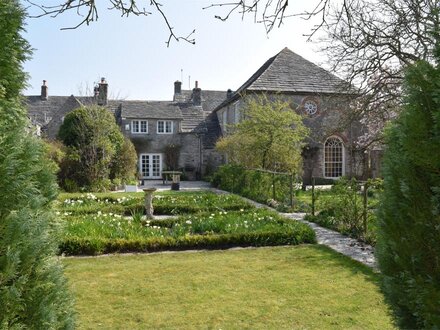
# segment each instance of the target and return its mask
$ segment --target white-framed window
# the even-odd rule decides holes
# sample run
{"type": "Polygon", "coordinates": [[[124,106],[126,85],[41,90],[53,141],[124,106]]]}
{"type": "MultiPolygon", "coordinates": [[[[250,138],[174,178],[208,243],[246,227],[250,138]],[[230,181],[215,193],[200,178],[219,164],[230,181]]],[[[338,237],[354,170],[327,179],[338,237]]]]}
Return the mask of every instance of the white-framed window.
{"type": "Polygon", "coordinates": [[[324,144],[324,177],[329,178],[337,178],[342,177],[345,173],[345,158],[344,145],[342,141],[339,137],[333,136],[327,139],[324,144]]]}
{"type": "Polygon", "coordinates": [[[158,121],[157,122],[157,133],[160,134],[172,134],[173,132],[173,121],[160,120],[158,121]]]}
{"type": "Polygon", "coordinates": [[[147,134],[148,132],[148,121],[146,120],[132,120],[131,123],[131,132],[135,134],[147,134]]]}

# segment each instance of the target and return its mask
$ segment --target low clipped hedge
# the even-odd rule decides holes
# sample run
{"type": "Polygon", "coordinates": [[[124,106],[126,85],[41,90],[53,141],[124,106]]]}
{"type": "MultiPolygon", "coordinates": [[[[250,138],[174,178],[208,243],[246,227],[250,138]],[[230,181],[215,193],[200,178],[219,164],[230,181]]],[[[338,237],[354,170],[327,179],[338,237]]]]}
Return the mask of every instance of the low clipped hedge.
{"type": "Polygon", "coordinates": [[[169,237],[157,237],[145,239],[117,239],[85,238],[75,237],[63,240],[60,246],[60,252],[69,255],[95,255],[109,253],[136,252],[153,252],[169,250],[206,249],[220,249],[233,247],[262,246],[293,245],[304,243],[316,243],[315,233],[308,226],[302,226],[296,230],[291,229],[286,231],[258,232],[204,235],[191,235],[177,238],[169,237]]]}
{"type": "MultiPolygon", "coordinates": [[[[155,215],[171,215],[192,214],[201,212],[226,211],[236,211],[242,209],[250,209],[252,206],[238,196],[230,195],[221,195],[210,192],[161,192],[154,195],[153,203],[155,215]]],[[[143,193],[116,193],[110,194],[106,193],[88,194],[61,194],[58,201],[60,211],[75,215],[81,215],[97,213],[97,212],[122,214],[128,216],[134,213],[141,213],[145,214],[144,197],[143,193]]]]}

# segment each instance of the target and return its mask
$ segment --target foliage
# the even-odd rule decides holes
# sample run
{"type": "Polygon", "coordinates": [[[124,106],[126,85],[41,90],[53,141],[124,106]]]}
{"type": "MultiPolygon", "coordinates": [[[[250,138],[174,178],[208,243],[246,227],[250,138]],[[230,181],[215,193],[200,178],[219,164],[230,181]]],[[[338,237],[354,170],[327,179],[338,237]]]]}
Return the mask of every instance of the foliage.
{"type": "Polygon", "coordinates": [[[173,144],[169,144],[164,147],[163,153],[164,151],[164,160],[166,167],[167,170],[177,170],[179,167],[179,159],[181,146],[179,145],[173,144]]]}
{"type": "MultiPolygon", "coordinates": [[[[212,177],[211,182],[212,185],[221,189],[232,192],[251,199],[261,203],[267,203],[284,208],[290,205],[290,176],[286,175],[276,175],[256,170],[249,170],[239,165],[228,164],[219,167],[212,177]],[[273,184],[275,184],[275,196],[273,196],[273,184]]],[[[299,192],[299,186],[293,181],[294,206],[296,210],[303,210],[308,206],[296,199],[299,192]]]]}
{"type": "Polygon", "coordinates": [[[344,230],[352,234],[357,237],[361,236],[363,231],[362,224],[363,207],[360,186],[356,179],[340,178],[332,188],[336,196],[331,202],[330,208],[334,209],[334,215],[344,228],[344,230]]]}
{"type": "MultiPolygon", "coordinates": [[[[230,211],[251,208],[251,205],[238,196],[226,194],[220,195],[209,192],[173,192],[162,192],[155,194],[153,201],[155,215],[166,215],[189,214],[201,212],[230,211]]],[[[73,215],[82,215],[100,212],[105,213],[111,213],[129,215],[140,212],[144,214],[145,208],[144,195],[141,193],[110,193],[112,194],[98,193],[94,194],[88,193],[86,194],[61,194],[59,198],[59,208],[61,213],[66,212],[73,215]]]]}
{"type": "Polygon", "coordinates": [[[370,244],[376,244],[376,220],[375,209],[378,201],[377,196],[380,190],[380,180],[369,180],[366,210],[364,205],[363,184],[359,183],[356,179],[340,178],[330,191],[316,191],[316,208],[318,212],[315,216],[307,215],[306,220],[318,223],[323,226],[364,241],[370,244]],[[364,221],[364,212],[366,212],[367,219],[366,228],[364,221]]]}
{"type": "Polygon", "coordinates": [[[67,147],[66,157],[61,166],[60,179],[61,186],[68,191],[79,188],[97,191],[109,189],[111,180],[120,183],[125,180],[134,180],[136,159],[136,154],[133,146],[129,140],[124,138],[118,127],[112,114],[104,108],[97,106],[91,106],[77,109],[67,114],[57,136],[67,147]]]}
{"type": "Polygon", "coordinates": [[[138,171],[137,162],[137,154],[133,144],[128,137],[124,137],[124,141],[120,147],[120,148],[116,150],[116,154],[113,158],[110,171],[110,178],[116,185],[132,183],[134,181],[136,181],[138,171]]]}
{"type": "Polygon", "coordinates": [[[229,162],[234,164],[238,164],[248,168],[254,168],[277,171],[283,171],[298,174],[302,173],[302,159],[301,154],[305,139],[309,132],[302,122],[302,117],[291,108],[288,103],[276,99],[270,99],[266,96],[257,97],[249,99],[243,110],[243,119],[237,124],[232,127],[232,133],[222,138],[218,141],[216,146],[219,151],[226,154],[229,162]]]}
{"type": "Polygon", "coordinates": [[[42,143],[30,134],[22,101],[19,95],[25,83],[26,74],[22,71],[22,63],[30,55],[28,43],[22,37],[25,13],[17,0],[0,1],[0,29],[2,33],[0,40],[0,215],[0,329],[73,329],[73,306],[63,274],[63,268],[55,256],[57,249],[56,235],[58,226],[50,209],[50,203],[55,197],[57,192],[52,167],[48,160],[42,143]]]}
{"type": "MultiPolygon", "coordinates": [[[[440,241],[439,237],[440,219],[440,152],[440,106],[439,93],[440,69],[438,64],[434,66],[423,61],[408,69],[406,76],[406,106],[400,117],[387,133],[387,147],[384,164],[384,190],[383,199],[379,209],[378,258],[380,268],[383,275],[382,288],[393,308],[399,324],[403,328],[438,328],[440,324],[440,241]]],[[[436,61],[440,59],[437,47],[436,61]]]]}

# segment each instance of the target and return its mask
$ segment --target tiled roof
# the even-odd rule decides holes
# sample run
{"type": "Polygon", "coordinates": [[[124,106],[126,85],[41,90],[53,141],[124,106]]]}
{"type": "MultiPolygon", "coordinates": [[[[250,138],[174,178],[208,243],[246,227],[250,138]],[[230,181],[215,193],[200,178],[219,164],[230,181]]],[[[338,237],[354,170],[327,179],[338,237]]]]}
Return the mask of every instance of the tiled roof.
{"type": "Polygon", "coordinates": [[[224,106],[237,99],[247,91],[262,92],[301,93],[340,94],[352,94],[353,92],[349,87],[348,83],[300,56],[286,47],[280,52],[265,62],[229,99],[218,106],[216,110],[224,106]]]}
{"type": "Polygon", "coordinates": [[[40,94],[35,96],[26,96],[24,100],[28,110],[28,114],[31,119],[43,125],[47,124],[50,120],[56,113],[65,104],[69,97],[70,96],[51,96],[46,100],[42,100],[40,94]]]}
{"type": "Polygon", "coordinates": [[[202,108],[199,106],[194,106],[188,103],[189,104],[181,104],[179,105],[183,119],[181,123],[181,132],[191,132],[195,130],[200,131],[201,127],[203,131],[203,129],[200,125],[204,122],[204,116],[202,108]]]}
{"type": "Polygon", "coordinates": [[[182,112],[184,118],[182,122],[182,131],[187,132],[204,132],[203,142],[203,146],[209,149],[214,148],[216,142],[220,135],[220,128],[216,114],[211,112],[226,99],[226,91],[202,90],[201,93],[201,100],[202,98],[201,106],[196,106],[192,105],[192,90],[182,90],[182,92],[178,99],[182,112]]]}
{"type": "MultiPolygon", "coordinates": [[[[226,91],[203,90],[201,92],[202,103],[202,107],[203,111],[208,112],[212,111],[219,105],[226,100],[226,91]]],[[[176,101],[179,103],[188,103],[192,102],[192,90],[182,90],[180,97],[176,101]]]]}
{"type": "Polygon", "coordinates": [[[121,104],[121,117],[126,118],[141,118],[164,119],[182,119],[182,114],[177,104],[170,101],[138,101],[127,100],[118,102],[121,104]]]}

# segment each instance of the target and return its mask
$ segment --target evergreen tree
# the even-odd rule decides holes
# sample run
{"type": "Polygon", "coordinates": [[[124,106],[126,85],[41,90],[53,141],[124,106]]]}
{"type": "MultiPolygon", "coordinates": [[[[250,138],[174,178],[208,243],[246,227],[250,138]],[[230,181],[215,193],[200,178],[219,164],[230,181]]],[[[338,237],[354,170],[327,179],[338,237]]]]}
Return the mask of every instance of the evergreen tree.
{"type": "Polygon", "coordinates": [[[56,234],[58,226],[50,209],[50,203],[56,196],[57,190],[50,162],[47,161],[42,143],[29,133],[29,124],[20,94],[25,84],[26,76],[22,69],[22,64],[30,54],[30,47],[22,35],[25,14],[18,0],[1,0],[0,5],[0,181],[0,329],[73,329],[73,314],[72,299],[68,293],[62,267],[55,255],[57,248],[56,234]]]}
{"type": "Polygon", "coordinates": [[[415,329],[424,328],[429,329],[440,328],[440,96],[440,52],[436,53],[437,66],[424,62],[419,62],[406,71],[406,104],[400,117],[387,132],[388,143],[384,166],[385,190],[379,213],[379,230],[377,252],[379,266],[383,276],[382,288],[394,311],[398,324],[403,328],[415,329]]]}

